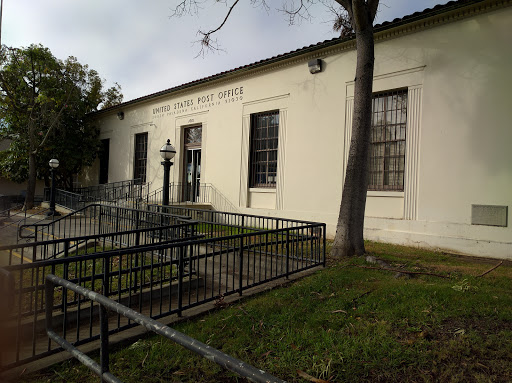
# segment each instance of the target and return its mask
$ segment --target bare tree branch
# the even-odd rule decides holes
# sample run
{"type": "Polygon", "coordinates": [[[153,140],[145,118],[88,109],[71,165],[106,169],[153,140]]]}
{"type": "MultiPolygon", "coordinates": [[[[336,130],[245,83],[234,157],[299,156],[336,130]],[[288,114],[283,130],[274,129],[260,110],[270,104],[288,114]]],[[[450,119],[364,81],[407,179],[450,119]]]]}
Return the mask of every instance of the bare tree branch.
{"type": "Polygon", "coordinates": [[[344,8],[351,16],[352,13],[352,1],[350,0],[335,0],[338,4],[344,8]]]}
{"type": "Polygon", "coordinates": [[[503,264],[503,261],[500,261],[500,262],[488,270],[477,276],[478,278],[481,277],[482,277],[489,273],[503,264]]]}
{"type": "Polygon", "coordinates": [[[350,36],[353,34],[352,20],[348,12],[344,7],[340,7],[336,8],[332,4],[326,5],[329,10],[334,16],[333,23],[333,30],[340,33],[340,37],[342,38],[350,36]]]}
{"type": "Polygon", "coordinates": [[[294,2],[293,0],[289,2],[285,2],[283,8],[278,10],[288,15],[288,19],[289,25],[297,24],[297,19],[302,20],[311,20],[312,17],[310,11],[309,13],[309,8],[314,5],[314,1],[308,0],[299,0],[299,4],[296,6],[295,0],[294,2]]]}
{"type": "Polygon", "coordinates": [[[181,2],[174,8],[173,13],[169,18],[176,17],[181,17],[186,14],[197,14],[201,8],[200,5],[202,3],[201,1],[193,0],[184,0],[181,2]]]}
{"type": "Polygon", "coordinates": [[[198,33],[203,36],[199,42],[201,45],[201,49],[198,55],[204,55],[204,49],[211,50],[220,50],[216,40],[211,40],[211,35],[215,33],[221,29],[225,24],[230,16],[234,8],[239,2],[241,0],[235,0],[235,2],[230,6],[227,14],[222,22],[218,27],[207,32],[199,31],[198,33]]]}
{"type": "Polygon", "coordinates": [[[54,128],[59,120],[60,116],[64,110],[67,106],[67,104],[71,96],[71,91],[67,94],[67,98],[65,102],[62,106],[52,122],[45,135],[43,139],[34,151],[35,155],[39,149],[42,148],[48,137],[50,133],[54,128]]]}

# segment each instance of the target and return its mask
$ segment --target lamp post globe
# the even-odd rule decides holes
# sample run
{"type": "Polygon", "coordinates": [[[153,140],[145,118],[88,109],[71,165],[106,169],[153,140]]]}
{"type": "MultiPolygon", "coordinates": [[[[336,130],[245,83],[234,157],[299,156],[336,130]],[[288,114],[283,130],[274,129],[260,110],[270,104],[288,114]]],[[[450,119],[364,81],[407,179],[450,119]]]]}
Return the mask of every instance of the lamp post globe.
{"type": "Polygon", "coordinates": [[[49,165],[51,169],[55,169],[58,168],[60,163],[59,162],[57,159],[52,159],[49,161],[49,165]]]}
{"type": "Polygon", "coordinates": [[[162,204],[164,207],[169,205],[169,177],[170,169],[173,163],[171,161],[174,157],[176,153],[176,149],[174,147],[170,142],[169,138],[166,143],[162,146],[160,150],[160,154],[163,160],[161,164],[162,164],[164,168],[163,187],[162,204]]]}
{"type": "Polygon", "coordinates": [[[174,147],[170,142],[169,138],[166,143],[161,147],[160,152],[161,157],[165,160],[169,161],[173,159],[176,153],[176,149],[174,147]]]}

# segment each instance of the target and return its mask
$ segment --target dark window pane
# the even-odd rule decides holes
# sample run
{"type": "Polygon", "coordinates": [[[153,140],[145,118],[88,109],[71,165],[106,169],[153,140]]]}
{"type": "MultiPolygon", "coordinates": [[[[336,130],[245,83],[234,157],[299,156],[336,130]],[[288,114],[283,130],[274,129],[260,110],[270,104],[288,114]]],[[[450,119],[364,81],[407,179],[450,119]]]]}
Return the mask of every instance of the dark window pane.
{"type": "Polygon", "coordinates": [[[402,191],[404,187],[405,149],[407,110],[407,90],[400,90],[374,95],[373,101],[371,143],[370,151],[369,174],[369,190],[393,190],[402,191]]]}
{"type": "Polygon", "coordinates": [[[185,145],[194,145],[201,144],[202,140],[202,126],[197,126],[199,127],[191,127],[186,129],[185,132],[185,145]]]}
{"type": "Polygon", "coordinates": [[[275,187],[277,170],[277,156],[279,125],[279,111],[261,113],[251,116],[250,154],[249,173],[249,187],[275,187]]]}
{"type": "Polygon", "coordinates": [[[134,167],[134,179],[141,183],[146,183],[147,158],[148,133],[143,133],[141,134],[135,134],[135,144],[134,167]]]}

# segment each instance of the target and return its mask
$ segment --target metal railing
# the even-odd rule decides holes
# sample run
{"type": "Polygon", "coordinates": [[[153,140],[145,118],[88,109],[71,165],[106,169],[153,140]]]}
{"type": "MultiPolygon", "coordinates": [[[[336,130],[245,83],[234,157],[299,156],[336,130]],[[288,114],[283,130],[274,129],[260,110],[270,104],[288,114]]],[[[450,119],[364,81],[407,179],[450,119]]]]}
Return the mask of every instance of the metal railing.
{"type": "Polygon", "coordinates": [[[8,215],[10,210],[12,209],[23,205],[23,197],[21,196],[12,196],[0,195],[0,216],[4,216],[8,215]]]}
{"type": "MultiPolygon", "coordinates": [[[[186,183],[170,183],[169,188],[169,204],[208,204],[218,211],[233,212],[238,212],[238,210],[216,187],[211,184],[206,183],[198,185],[197,184],[194,190],[191,185],[186,183]]],[[[147,204],[161,204],[163,199],[163,188],[159,188],[148,194],[143,200],[147,204]]]]}
{"type": "Polygon", "coordinates": [[[135,200],[144,198],[149,192],[150,183],[141,183],[141,179],[135,179],[131,180],[121,181],[93,186],[77,188],[73,191],[81,195],[86,202],[114,202],[121,199],[127,200],[131,199],[135,200]]]}
{"type": "MultiPolygon", "coordinates": [[[[59,205],[71,210],[77,210],[84,207],[86,202],[82,195],[72,192],[60,189],[55,189],[55,202],[59,205]]],[[[51,195],[50,188],[44,188],[44,197],[45,201],[50,201],[51,195]]]]}
{"type": "Polygon", "coordinates": [[[21,210],[23,206],[23,204],[16,204],[12,206],[9,205],[7,205],[11,207],[5,208],[7,204],[2,204],[0,212],[0,220],[7,218],[10,218],[12,214],[12,211],[17,210],[21,210]]]}
{"type": "MultiPolygon", "coordinates": [[[[129,180],[81,188],[77,188],[72,192],[59,189],[56,189],[56,204],[57,204],[72,210],[77,210],[91,203],[113,204],[128,203],[137,203],[145,199],[149,192],[150,183],[141,184],[138,180],[129,180]]],[[[44,193],[44,197],[46,201],[50,201],[50,188],[45,188],[44,193]]]]}
{"type": "MultiPolygon", "coordinates": [[[[18,227],[18,233],[20,226],[25,225],[28,220],[36,217],[37,221],[34,223],[38,223],[43,221],[47,218],[38,218],[42,215],[44,216],[50,209],[43,209],[29,215],[26,210],[24,212],[22,209],[23,205],[21,204],[13,207],[7,211],[2,212],[5,214],[4,219],[8,219],[11,221],[7,221],[2,225],[0,226],[0,230],[5,229],[9,227],[16,226],[18,227]]],[[[15,239],[18,240],[18,238],[15,239]]]]}
{"type": "Polygon", "coordinates": [[[46,329],[49,338],[71,354],[96,374],[101,377],[102,381],[118,383],[123,382],[110,373],[109,364],[109,325],[108,310],[121,315],[155,333],[162,336],[211,361],[253,382],[267,383],[284,381],[256,368],[184,334],[174,329],[164,325],[149,317],[141,314],[120,303],[54,275],[50,274],[46,276],[45,289],[45,301],[46,329]],[[100,342],[100,363],[96,362],[66,340],[65,337],[61,336],[54,330],[53,323],[54,291],[56,286],[61,286],[65,292],[70,291],[91,301],[99,304],[100,342]]]}
{"type": "MultiPolygon", "coordinates": [[[[266,225],[279,223],[279,229],[258,229],[233,225],[223,226],[217,223],[215,231],[211,231],[212,224],[207,222],[194,222],[194,229],[182,232],[183,237],[165,242],[158,242],[135,246],[116,248],[90,254],[69,256],[30,263],[14,264],[5,267],[14,280],[14,290],[10,293],[14,303],[6,321],[11,338],[6,343],[12,346],[0,360],[3,370],[59,352],[58,348],[51,346],[41,333],[44,329],[44,278],[50,273],[97,292],[154,319],[174,314],[181,315],[182,311],[233,294],[241,295],[244,290],[315,267],[325,265],[325,224],[275,220],[266,225]]],[[[98,308],[91,304],[86,305],[75,295],[63,290],[54,306],[54,323],[60,323],[63,334],[72,337],[71,342],[76,346],[99,339],[99,326],[92,318],[98,308]]],[[[111,334],[137,325],[119,315],[110,319],[111,334]]],[[[255,217],[246,216],[244,222],[254,222],[255,217]]]]}
{"type": "Polygon", "coordinates": [[[112,205],[90,204],[67,215],[62,216],[52,221],[24,224],[19,226],[19,237],[24,239],[31,240],[35,242],[47,239],[57,239],[79,237],[87,235],[112,233],[134,229],[150,227],[156,227],[166,224],[178,223],[186,221],[191,218],[187,216],[165,215],[149,211],[144,211],[112,205]]]}
{"type": "MultiPolygon", "coordinates": [[[[3,258],[3,263],[10,265],[37,262],[60,257],[64,257],[80,255],[87,252],[99,252],[108,248],[141,246],[163,242],[178,238],[185,238],[195,235],[197,223],[193,221],[188,221],[180,224],[160,225],[151,227],[115,232],[99,233],[73,237],[48,240],[22,244],[0,246],[0,254],[3,258]]],[[[173,222],[170,217],[166,222],[173,222]]]]}
{"type": "Polygon", "coordinates": [[[56,204],[60,205],[72,210],[78,210],[85,206],[85,201],[82,196],[82,195],[64,190],[56,189],[55,192],[55,200],[56,204]]]}
{"type": "Polygon", "coordinates": [[[209,237],[216,237],[224,235],[231,235],[243,232],[289,228],[307,225],[316,224],[316,222],[275,217],[265,216],[210,210],[206,210],[198,208],[192,208],[188,206],[164,206],[157,204],[148,204],[146,207],[148,211],[159,213],[166,213],[178,216],[186,216],[194,220],[198,221],[201,226],[198,230],[209,237]]]}

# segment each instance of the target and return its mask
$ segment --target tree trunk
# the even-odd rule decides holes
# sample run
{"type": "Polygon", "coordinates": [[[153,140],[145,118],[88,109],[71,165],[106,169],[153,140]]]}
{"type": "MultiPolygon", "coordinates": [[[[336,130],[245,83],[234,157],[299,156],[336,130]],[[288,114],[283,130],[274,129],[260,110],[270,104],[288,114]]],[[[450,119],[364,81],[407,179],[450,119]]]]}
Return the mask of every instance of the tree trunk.
{"type": "Polygon", "coordinates": [[[352,130],[352,134],[345,180],[337,225],[335,240],[331,252],[331,256],[344,256],[361,255],[365,253],[363,234],[366,199],[368,183],[368,165],[371,124],[373,74],[374,64],[374,44],[372,23],[370,22],[364,30],[356,31],[357,59],[354,98],[354,106],[352,130]]]}
{"type": "Polygon", "coordinates": [[[27,187],[26,196],[24,207],[24,211],[30,209],[34,207],[34,200],[36,185],[36,178],[37,174],[36,163],[36,153],[31,150],[29,154],[29,166],[27,187]]]}

